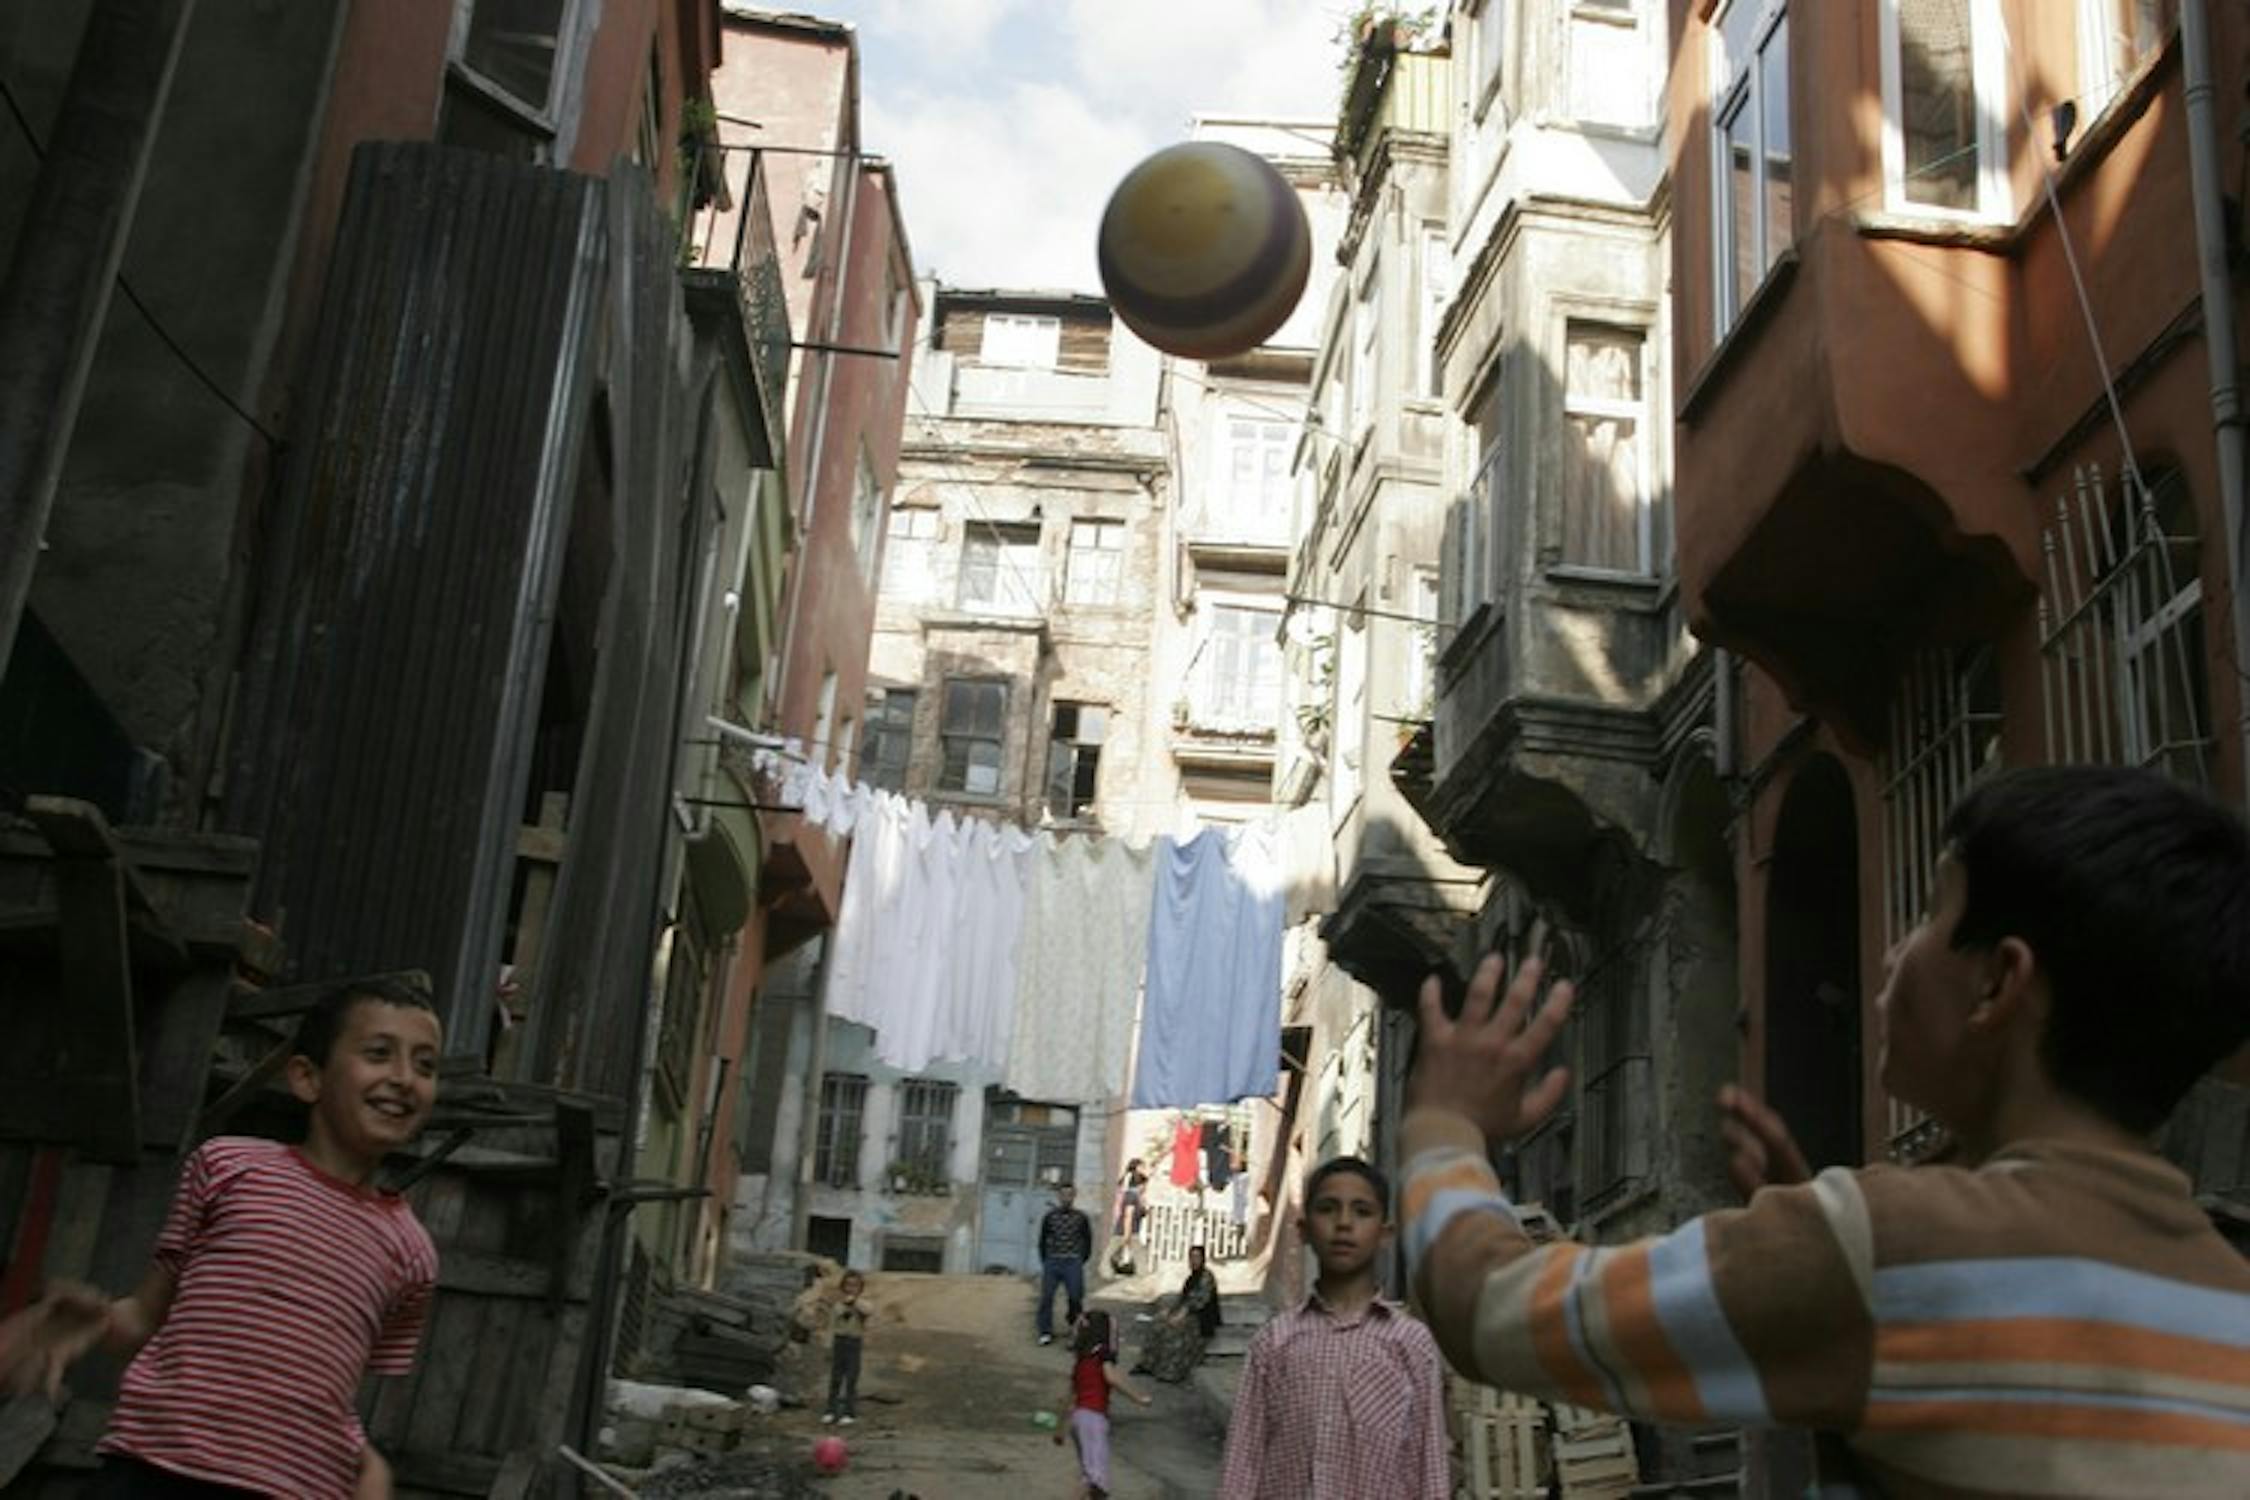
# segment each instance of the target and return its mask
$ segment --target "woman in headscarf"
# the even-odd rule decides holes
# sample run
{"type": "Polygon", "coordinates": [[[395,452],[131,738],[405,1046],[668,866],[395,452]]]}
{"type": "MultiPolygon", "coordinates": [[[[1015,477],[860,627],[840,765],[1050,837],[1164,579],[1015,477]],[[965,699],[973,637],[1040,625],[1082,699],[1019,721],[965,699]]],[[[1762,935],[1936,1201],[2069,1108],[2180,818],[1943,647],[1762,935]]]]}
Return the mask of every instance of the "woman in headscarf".
{"type": "Polygon", "coordinates": [[[1196,1246],[1189,1251],[1189,1271],[1181,1290],[1168,1310],[1161,1312],[1149,1330],[1142,1348],[1140,1369],[1167,1383],[1181,1383],[1203,1359],[1207,1342],[1221,1324],[1219,1293],[1214,1277],[1207,1267],[1204,1247],[1196,1246]]]}

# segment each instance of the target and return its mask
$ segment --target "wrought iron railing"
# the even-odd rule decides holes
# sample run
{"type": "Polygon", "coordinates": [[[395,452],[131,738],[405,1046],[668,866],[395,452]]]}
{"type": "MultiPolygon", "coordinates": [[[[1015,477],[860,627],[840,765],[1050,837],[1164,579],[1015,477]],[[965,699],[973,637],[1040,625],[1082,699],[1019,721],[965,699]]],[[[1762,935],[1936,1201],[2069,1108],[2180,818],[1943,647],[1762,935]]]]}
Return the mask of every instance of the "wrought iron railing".
{"type": "Polygon", "coordinates": [[[757,148],[698,140],[686,153],[682,192],[681,262],[684,269],[729,272],[738,280],[756,378],[768,431],[777,436],[785,430],[784,401],[792,338],[783,277],[766,183],[766,154],[757,148]]]}

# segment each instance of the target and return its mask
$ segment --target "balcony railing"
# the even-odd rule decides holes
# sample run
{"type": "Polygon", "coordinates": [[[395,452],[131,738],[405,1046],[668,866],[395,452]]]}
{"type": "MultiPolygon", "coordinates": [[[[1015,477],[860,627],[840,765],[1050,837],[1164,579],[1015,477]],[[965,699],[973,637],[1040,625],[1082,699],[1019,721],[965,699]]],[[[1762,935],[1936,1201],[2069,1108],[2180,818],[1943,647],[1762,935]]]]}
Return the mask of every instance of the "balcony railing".
{"type": "Polygon", "coordinates": [[[698,141],[688,154],[683,182],[681,268],[732,273],[738,284],[763,415],[769,433],[777,439],[785,429],[784,402],[792,334],[766,182],[766,155],[757,148],[698,141]]]}

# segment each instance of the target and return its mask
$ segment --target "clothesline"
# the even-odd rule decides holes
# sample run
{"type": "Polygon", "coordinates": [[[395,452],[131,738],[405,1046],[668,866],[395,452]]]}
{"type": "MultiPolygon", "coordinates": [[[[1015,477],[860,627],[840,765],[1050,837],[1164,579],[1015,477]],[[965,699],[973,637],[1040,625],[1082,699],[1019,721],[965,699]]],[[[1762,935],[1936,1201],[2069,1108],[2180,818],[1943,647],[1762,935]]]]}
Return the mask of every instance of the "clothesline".
{"type": "Polygon", "coordinates": [[[1000,1071],[1004,1086],[1023,1097],[1079,1104],[1108,1102],[1131,1087],[1137,1109],[1227,1102],[1274,1093],[1279,1081],[1283,837],[1273,819],[1135,845],[1115,836],[1081,830],[1030,832],[863,785],[761,748],[758,767],[784,775],[783,798],[832,835],[854,840],[826,975],[826,1012],[873,1028],[880,1060],[911,1074],[938,1060],[969,1061],[1000,1071]]]}

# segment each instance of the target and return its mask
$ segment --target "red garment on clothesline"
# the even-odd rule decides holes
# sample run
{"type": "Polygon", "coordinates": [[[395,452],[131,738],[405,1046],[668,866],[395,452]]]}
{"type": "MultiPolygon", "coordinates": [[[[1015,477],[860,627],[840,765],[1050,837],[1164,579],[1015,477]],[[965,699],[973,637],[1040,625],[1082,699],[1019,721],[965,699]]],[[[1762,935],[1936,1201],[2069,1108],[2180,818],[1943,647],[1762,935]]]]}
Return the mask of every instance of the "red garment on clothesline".
{"type": "Polygon", "coordinates": [[[1177,1126],[1171,1161],[1170,1181],[1176,1186],[1183,1188],[1193,1187],[1200,1180],[1200,1124],[1194,1117],[1184,1117],[1177,1126]]]}

